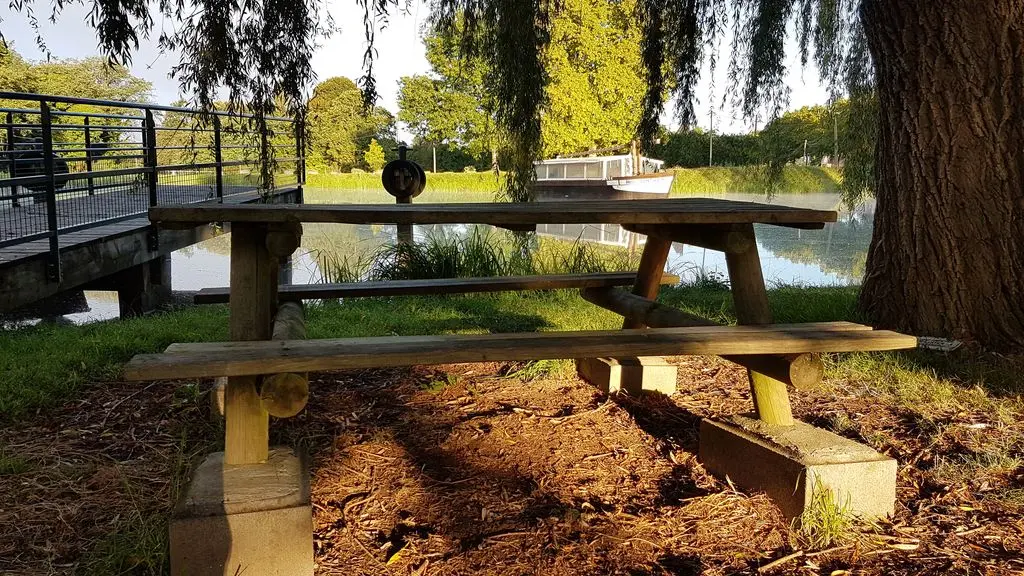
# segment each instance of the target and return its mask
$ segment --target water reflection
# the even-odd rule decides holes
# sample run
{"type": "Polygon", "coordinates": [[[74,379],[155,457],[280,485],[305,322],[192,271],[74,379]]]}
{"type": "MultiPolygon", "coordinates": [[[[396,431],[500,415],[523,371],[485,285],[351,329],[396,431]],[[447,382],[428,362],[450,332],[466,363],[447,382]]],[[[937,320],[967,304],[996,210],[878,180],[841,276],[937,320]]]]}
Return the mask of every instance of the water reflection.
{"type": "MultiPolygon", "coordinates": [[[[838,194],[777,195],[771,203],[807,208],[840,210],[839,221],[820,230],[802,230],[766,225],[756,225],[758,247],[766,282],[813,285],[843,285],[860,283],[871,235],[874,206],[873,201],[851,212],[842,208],[838,194]]],[[[304,226],[302,246],[292,258],[293,283],[310,283],[323,281],[321,269],[325,260],[352,264],[368,259],[381,245],[395,242],[395,226],[308,224],[304,226]]],[[[193,291],[209,287],[226,286],[229,282],[230,235],[224,235],[172,253],[172,289],[176,291],[193,291]]],[[[628,249],[642,249],[643,239],[614,225],[543,225],[538,227],[539,235],[572,241],[579,240],[628,249]]],[[[675,244],[669,257],[668,270],[688,280],[699,273],[717,273],[727,278],[724,256],[719,252],[675,244]]],[[[78,323],[116,317],[118,312],[116,293],[86,292],[85,296],[89,310],[63,315],[64,320],[78,323]]],[[[447,226],[416,226],[414,236],[420,240],[431,234],[469,234],[474,226],[451,225],[447,226]]],[[[719,197],[737,200],[763,202],[765,198],[755,195],[732,194],[719,197]]]]}

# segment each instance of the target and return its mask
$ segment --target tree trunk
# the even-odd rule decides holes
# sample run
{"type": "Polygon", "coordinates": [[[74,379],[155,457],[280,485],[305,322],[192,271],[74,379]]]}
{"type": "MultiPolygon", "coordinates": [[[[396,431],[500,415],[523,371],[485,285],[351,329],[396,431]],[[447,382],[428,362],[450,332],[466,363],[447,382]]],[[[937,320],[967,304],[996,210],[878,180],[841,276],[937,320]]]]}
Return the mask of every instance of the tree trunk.
{"type": "Polygon", "coordinates": [[[880,112],[876,162],[877,208],[860,305],[875,324],[923,336],[941,336],[976,342],[992,349],[1024,349],[1024,0],[862,0],[861,16],[875,68],[880,112]]]}

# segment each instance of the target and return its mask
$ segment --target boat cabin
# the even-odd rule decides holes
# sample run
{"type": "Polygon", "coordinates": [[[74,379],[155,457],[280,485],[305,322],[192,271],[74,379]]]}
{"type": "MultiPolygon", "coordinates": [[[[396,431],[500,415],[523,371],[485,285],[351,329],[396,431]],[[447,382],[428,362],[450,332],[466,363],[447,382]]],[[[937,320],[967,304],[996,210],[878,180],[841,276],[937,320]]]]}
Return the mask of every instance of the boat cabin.
{"type": "Polygon", "coordinates": [[[568,158],[557,158],[535,162],[535,172],[538,180],[606,180],[641,174],[649,174],[661,172],[664,166],[664,161],[640,156],[640,170],[634,171],[634,158],[630,155],[616,155],[612,156],[603,156],[568,158]]]}

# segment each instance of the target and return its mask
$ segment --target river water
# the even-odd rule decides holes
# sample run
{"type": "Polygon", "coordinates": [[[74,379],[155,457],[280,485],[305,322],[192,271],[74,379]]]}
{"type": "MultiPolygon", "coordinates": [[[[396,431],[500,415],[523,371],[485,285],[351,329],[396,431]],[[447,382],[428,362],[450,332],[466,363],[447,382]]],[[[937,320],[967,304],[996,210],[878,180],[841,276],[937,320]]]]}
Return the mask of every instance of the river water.
{"type": "MultiPolygon", "coordinates": [[[[850,211],[843,206],[839,195],[832,193],[780,194],[767,201],[764,196],[749,194],[727,194],[714,197],[819,209],[834,209],[840,212],[839,221],[820,230],[801,230],[765,225],[756,226],[758,248],[766,282],[808,285],[846,285],[859,283],[862,276],[872,229],[874,201],[850,211]]],[[[302,246],[292,258],[293,283],[311,283],[323,280],[317,263],[326,256],[336,260],[352,261],[372,254],[378,247],[395,239],[394,226],[313,225],[304,226],[302,246]]],[[[172,290],[189,291],[228,285],[230,238],[230,233],[172,253],[172,290]]],[[[727,276],[724,256],[718,252],[676,244],[670,254],[667,270],[687,280],[700,273],[727,276]]],[[[572,241],[577,240],[628,247],[629,234],[616,225],[544,225],[537,228],[539,234],[572,241]]],[[[88,310],[62,315],[61,320],[79,323],[115,318],[118,314],[116,293],[87,291],[84,296],[88,310]]],[[[419,238],[438,231],[440,227],[416,227],[415,236],[419,238]]],[[[469,226],[444,226],[446,233],[469,233],[469,226]]],[[[306,202],[315,202],[319,191],[306,189],[306,202]]],[[[337,201],[339,191],[330,191],[331,201],[337,201]]]]}

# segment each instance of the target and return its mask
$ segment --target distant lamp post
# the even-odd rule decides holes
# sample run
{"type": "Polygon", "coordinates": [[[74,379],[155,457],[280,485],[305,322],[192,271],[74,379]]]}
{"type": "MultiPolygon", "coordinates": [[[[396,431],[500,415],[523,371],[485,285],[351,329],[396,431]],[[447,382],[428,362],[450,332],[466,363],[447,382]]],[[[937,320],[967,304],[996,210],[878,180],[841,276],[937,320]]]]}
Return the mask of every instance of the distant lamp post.
{"type": "MultiPolygon", "coordinates": [[[[426,184],[426,176],[422,167],[415,162],[406,159],[406,155],[409,148],[403,144],[394,149],[399,153],[399,159],[391,161],[383,167],[381,178],[383,186],[388,193],[395,197],[398,204],[411,204],[413,198],[421,194],[426,184]]],[[[399,243],[413,243],[413,230],[411,224],[398,224],[397,239],[399,243]]]]}

